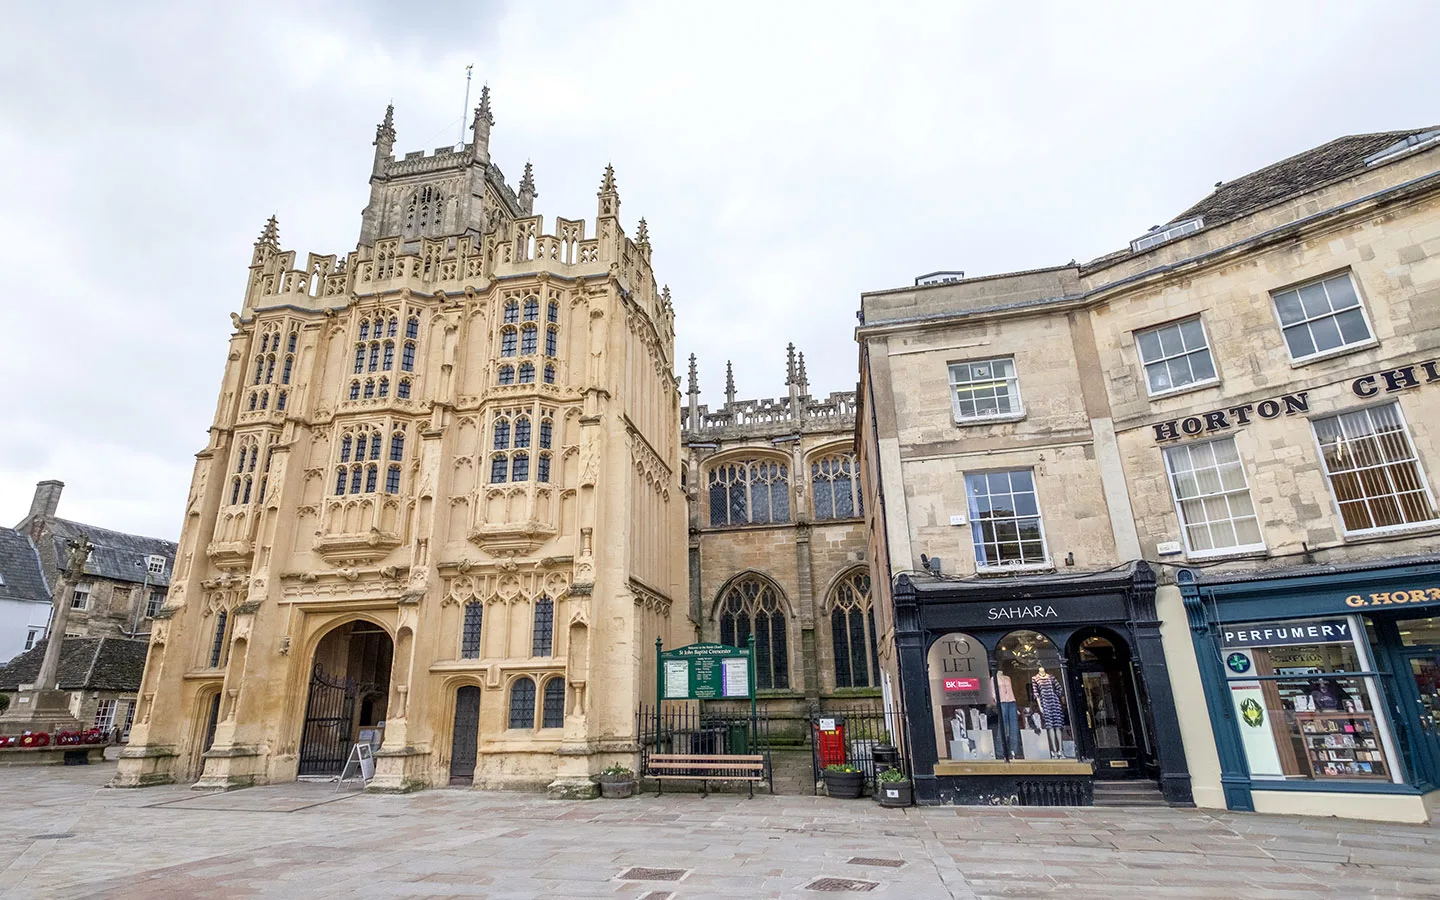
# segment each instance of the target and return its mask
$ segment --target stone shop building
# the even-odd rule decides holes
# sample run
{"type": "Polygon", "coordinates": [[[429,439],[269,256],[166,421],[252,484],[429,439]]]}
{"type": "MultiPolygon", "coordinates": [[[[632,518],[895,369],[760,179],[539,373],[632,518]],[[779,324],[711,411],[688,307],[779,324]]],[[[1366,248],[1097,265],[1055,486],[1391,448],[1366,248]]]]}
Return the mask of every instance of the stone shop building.
{"type": "MultiPolygon", "coordinates": [[[[1434,550],[1440,515],[1428,477],[1435,472],[1440,333],[1440,130],[1418,129],[1343,137],[1235,180],[1122,250],[1089,263],[864,294],[862,302],[859,447],[881,615],[881,665],[901,680],[919,794],[937,800],[953,758],[931,734],[955,699],[976,695],[995,709],[976,725],[990,734],[1005,731],[1002,692],[937,679],[930,651],[942,637],[928,598],[954,603],[981,589],[1023,611],[1009,623],[1054,644],[1061,666],[1061,755],[1067,758],[1065,727],[1092,732],[1074,742],[1096,779],[1136,770],[1109,766],[1099,743],[1150,732],[1155,745],[1168,728],[1162,696],[1172,694],[1185,761],[1183,771],[1159,758],[1165,799],[1211,807],[1417,821],[1426,818],[1426,795],[1440,786],[1440,745],[1433,736],[1440,696],[1440,594],[1434,550]],[[1131,614],[1135,629],[1159,628],[1159,647],[1112,627],[1103,635],[1137,680],[1138,716],[1126,729],[1123,704],[1094,689],[1082,647],[1062,647],[1036,627],[1037,590],[1074,572],[1076,583],[1127,569],[1156,571],[1155,621],[1131,614]]],[[[1036,665],[1049,648],[1026,634],[1036,665]]],[[[1003,658],[1000,643],[975,641],[1003,658]]]]}
{"type": "Polygon", "coordinates": [[[371,189],[356,250],[342,257],[310,255],[302,266],[281,246],[273,217],[255,245],[248,283],[227,351],[216,417],[196,463],[170,598],[156,619],[131,745],[120,759],[118,786],[185,780],[216,788],[339,773],[357,741],[377,747],[374,788],[393,791],[453,782],[589,793],[591,776],[612,762],[635,762],[635,704],[654,692],[652,647],[695,639],[684,605],[684,531],[672,299],[653,279],[646,222],[625,234],[614,170],[604,172],[595,223],[557,218],[549,234],[532,210],[536,189],[530,166],[513,189],[490,156],[491,109],[488,88],[474,114],[472,143],[396,158],[391,111],[377,129],[371,189]]]}

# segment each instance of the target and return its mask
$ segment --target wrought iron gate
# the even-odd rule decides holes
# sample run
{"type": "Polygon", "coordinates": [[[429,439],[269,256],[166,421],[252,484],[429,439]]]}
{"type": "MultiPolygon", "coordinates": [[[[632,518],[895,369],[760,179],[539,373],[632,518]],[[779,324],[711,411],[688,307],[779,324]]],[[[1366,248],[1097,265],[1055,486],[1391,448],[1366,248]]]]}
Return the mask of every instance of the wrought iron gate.
{"type": "Polygon", "coordinates": [[[467,685],[457,689],[452,737],[450,772],[451,783],[472,783],[477,760],[478,726],[481,692],[477,686],[467,685]]]}
{"type": "Polygon", "coordinates": [[[301,742],[298,775],[340,775],[353,740],[351,733],[354,714],[356,691],[354,682],[350,678],[328,676],[321,665],[316,663],[311,678],[301,742]]]}

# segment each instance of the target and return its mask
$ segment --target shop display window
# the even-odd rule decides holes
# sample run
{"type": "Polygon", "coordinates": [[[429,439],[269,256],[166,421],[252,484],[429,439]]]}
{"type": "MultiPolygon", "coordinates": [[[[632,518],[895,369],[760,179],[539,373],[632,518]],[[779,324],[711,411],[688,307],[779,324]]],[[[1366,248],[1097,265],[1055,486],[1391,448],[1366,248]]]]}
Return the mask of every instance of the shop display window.
{"type": "Polygon", "coordinates": [[[941,760],[994,760],[1003,757],[1003,750],[997,753],[998,742],[996,728],[998,720],[986,649],[979,641],[966,634],[950,632],[933,643],[928,654],[928,665],[938,756],[941,760]]]}
{"type": "Polygon", "coordinates": [[[1370,675],[1364,628],[1354,617],[1224,625],[1221,629],[1223,662],[1249,768],[1254,779],[1398,781],[1391,742],[1375,678],[1370,675]]]}
{"type": "Polygon", "coordinates": [[[996,692],[999,699],[1001,726],[1004,730],[1004,743],[1010,750],[1011,758],[1028,760],[1051,759],[1075,759],[1076,747],[1066,693],[1060,652],[1053,642],[1036,631],[1022,630],[1009,633],[996,647],[996,692]]]}

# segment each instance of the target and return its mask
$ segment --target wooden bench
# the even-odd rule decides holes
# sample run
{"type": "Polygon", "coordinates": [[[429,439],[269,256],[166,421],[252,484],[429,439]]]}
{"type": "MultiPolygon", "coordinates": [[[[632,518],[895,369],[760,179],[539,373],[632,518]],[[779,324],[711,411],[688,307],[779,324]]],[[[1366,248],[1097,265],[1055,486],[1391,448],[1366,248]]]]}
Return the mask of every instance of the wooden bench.
{"type": "Polygon", "coordinates": [[[702,793],[708,796],[708,780],[722,780],[745,781],[752,798],[754,783],[766,781],[766,758],[759,754],[736,755],[732,754],[720,754],[706,755],[679,753],[662,754],[657,753],[649,756],[646,762],[645,775],[657,780],[657,797],[663,792],[663,780],[672,779],[701,780],[702,784],[702,793]]]}

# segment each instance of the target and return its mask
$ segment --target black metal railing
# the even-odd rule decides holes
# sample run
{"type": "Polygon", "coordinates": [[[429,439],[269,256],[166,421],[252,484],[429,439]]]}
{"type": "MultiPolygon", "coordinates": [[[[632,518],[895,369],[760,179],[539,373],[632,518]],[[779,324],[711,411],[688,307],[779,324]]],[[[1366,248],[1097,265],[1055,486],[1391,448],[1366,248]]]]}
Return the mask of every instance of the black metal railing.
{"type": "Polygon", "coordinates": [[[765,756],[767,779],[770,771],[770,721],[763,711],[739,713],[706,710],[704,701],[690,703],[662,705],[658,714],[654,704],[640,704],[637,711],[637,732],[641,749],[641,774],[645,773],[650,754],[738,755],[759,754],[765,756]]]}
{"type": "Polygon", "coordinates": [[[883,704],[848,704],[832,711],[816,710],[810,715],[812,764],[817,790],[826,766],[833,764],[852,764],[863,774],[867,790],[874,793],[877,774],[887,768],[898,767],[900,763],[895,741],[901,726],[897,712],[885,710],[883,704]]]}

